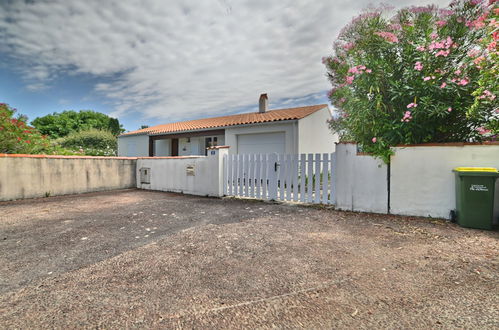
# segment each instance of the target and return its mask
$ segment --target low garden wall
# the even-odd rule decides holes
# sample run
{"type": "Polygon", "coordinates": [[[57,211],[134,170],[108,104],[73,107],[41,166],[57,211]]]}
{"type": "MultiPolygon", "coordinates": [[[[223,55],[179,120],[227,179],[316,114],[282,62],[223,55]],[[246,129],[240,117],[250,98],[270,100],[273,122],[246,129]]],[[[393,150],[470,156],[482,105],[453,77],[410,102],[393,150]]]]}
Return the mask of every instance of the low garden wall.
{"type": "MultiPolygon", "coordinates": [[[[337,146],[337,171],[335,188],[336,192],[336,204],[338,209],[383,213],[387,213],[388,207],[391,214],[409,215],[442,218],[449,218],[450,211],[455,209],[455,176],[451,169],[462,166],[493,167],[499,168],[499,143],[479,144],[467,144],[463,143],[449,144],[435,144],[408,146],[401,146],[393,148],[394,154],[391,158],[390,170],[380,161],[368,155],[357,153],[356,144],[342,143],[337,146]],[[388,173],[390,173],[390,183],[388,187],[388,173]]],[[[495,220],[499,220],[499,180],[495,190],[495,220]]]]}
{"type": "Polygon", "coordinates": [[[32,155],[18,155],[0,154],[0,201],[80,193],[136,187],[135,175],[136,158],[102,157],[58,156],[32,155]]]}
{"type": "Polygon", "coordinates": [[[181,193],[206,196],[223,196],[223,156],[228,153],[228,148],[224,147],[214,147],[208,151],[208,156],[164,157],[138,158],[137,163],[137,188],[181,193]]]}

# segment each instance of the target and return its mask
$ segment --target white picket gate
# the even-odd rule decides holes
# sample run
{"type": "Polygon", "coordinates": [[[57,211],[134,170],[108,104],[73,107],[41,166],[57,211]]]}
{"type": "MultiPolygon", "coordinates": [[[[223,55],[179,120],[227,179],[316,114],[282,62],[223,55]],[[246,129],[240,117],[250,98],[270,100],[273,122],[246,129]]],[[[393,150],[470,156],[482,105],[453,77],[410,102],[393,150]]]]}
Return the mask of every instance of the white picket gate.
{"type": "Polygon", "coordinates": [[[228,196],[237,196],[268,200],[292,201],[296,202],[322,204],[332,204],[334,200],[334,171],[333,167],[335,154],[297,154],[289,155],[267,154],[245,154],[241,155],[226,155],[224,159],[224,194],[228,196]]]}

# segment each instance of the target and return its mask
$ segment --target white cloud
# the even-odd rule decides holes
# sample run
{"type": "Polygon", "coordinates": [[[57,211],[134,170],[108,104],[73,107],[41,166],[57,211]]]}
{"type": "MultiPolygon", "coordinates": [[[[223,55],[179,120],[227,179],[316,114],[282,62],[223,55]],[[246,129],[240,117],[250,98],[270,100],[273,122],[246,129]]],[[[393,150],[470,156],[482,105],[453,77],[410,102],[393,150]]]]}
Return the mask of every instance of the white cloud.
{"type": "MultiPolygon", "coordinates": [[[[42,86],[62,73],[85,73],[113,80],[95,85],[96,92],[107,96],[114,105],[114,116],[139,112],[146,118],[173,119],[232,111],[236,108],[256,104],[260,93],[267,92],[272,100],[295,99],[326,90],[328,86],[321,57],[329,53],[331,44],[341,28],[366,5],[369,1],[329,0],[234,1],[230,0],[180,1],[148,0],[79,1],[59,0],[55,1],[40,1],[27,4],[15,1],[0,5],[0,40],[9,55],[21,59],[26,66],[23,71],[31,87],[42,86]]],[[[432,3],[424,0],[402,0],[396,2],[396,6],[432,3]]],[[[445,5],[448,1],[438,0],[438,4],[445,5]]]]}

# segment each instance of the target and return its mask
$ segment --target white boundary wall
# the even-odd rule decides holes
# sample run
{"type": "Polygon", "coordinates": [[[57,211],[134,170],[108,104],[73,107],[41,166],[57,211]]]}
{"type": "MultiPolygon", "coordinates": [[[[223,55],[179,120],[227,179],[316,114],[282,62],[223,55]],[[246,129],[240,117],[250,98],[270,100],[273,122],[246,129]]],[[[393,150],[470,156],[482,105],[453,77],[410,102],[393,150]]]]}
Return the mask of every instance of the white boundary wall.
{"type": "Polygon", "coordinates": [[[0,159],[0,201],[83,193],[117,189],[132,188],[136,186],[135,176],[136,158],[63,156],[27,155],[9,155],[1,154],[0,159]]]}
{"type": "Polygon", "coordinates": [[[169,157],[141,158],[137,160],[136,176],[137,180],[137,188],[181,193],[205,196],[223,196],[223,156],[228,153],[228,148],[216,148],[208,150],[208,156],[169,157]],[[150,183],[141,183],[140,168],[150,168],[150,183]],[[188,174],[188,167],[194,170],[188,174]]]}
{"type": "MultiPolygon", "coordinates": [[[[499,168],[499,145],[491,145],[431,146],[399,147],[394,148],[395,155],[391,159],[391,213],[396,214],[443,218],[449,218],[450,210],[455,209],[455,175],[451,170],[456,167],[494,167],[499,168]]],[[[499,215],[499,181],[496,182],[495,199],[496,204],[495,211],[495,220],[499,215]]]]}
{"type": "MultiPolygon", "coordinates": [[[[499,144],[469,145],[461,144],[451,145],[424,145],[393,148],[395,154],[391,157],[390,176],[390,213],[394,214],[441,218],[449,219],[451,210],[455,209],[455,175],[451,170],[456,167],[494,167],[499,168],[499,144]]],[[[387,168],[382,162],[371,156],[357,153],[356,144],[348,143],[339,143],[336,148],[335,184],[336,194],[336,205],[337,209],[381,213],[387,213],[388,209],[387,168]]],[[[499,219],[499,179],[496,183],[495,195],[494,218],[497,223],[499,219]]]]}
{"type": "Polygon", "coordinates": [[[381,161],[370,156],[357,154],[357,145],[350,143],[341,143],[336,145],[336,163],[333,167],[335,182],[336,209],[344,210],[381,213],[387,213],[387,166],[381,161]]]}

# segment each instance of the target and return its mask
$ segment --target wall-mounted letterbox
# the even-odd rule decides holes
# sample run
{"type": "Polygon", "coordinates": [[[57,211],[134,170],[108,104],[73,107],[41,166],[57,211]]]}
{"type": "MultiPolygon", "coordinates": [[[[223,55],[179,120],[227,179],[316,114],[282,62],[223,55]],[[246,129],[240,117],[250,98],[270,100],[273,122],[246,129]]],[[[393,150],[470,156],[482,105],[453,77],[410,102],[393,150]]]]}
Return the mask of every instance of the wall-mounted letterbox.
{"type": "Polygon", "coordinates": [[[195,169],[194,164],[189,164],[188,166],[187,164],[186,170],[186,174],[189,176],[194,176],[195,174],[195,169]]]}
{"type": "Polygon", "coordinates": [[[144,167],[139,169],[140,173],[140,182],[146,184],[150,184],[150,168],[146,168],[144,167]]]}

